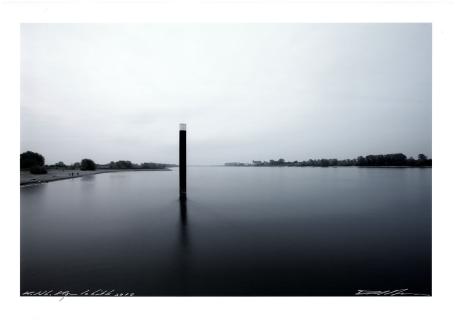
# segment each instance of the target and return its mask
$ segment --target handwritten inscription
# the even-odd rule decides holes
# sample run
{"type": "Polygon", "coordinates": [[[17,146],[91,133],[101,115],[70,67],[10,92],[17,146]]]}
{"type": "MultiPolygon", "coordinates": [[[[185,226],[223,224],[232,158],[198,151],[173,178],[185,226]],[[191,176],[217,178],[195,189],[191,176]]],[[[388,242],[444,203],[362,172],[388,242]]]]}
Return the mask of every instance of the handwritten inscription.
{"type": "Polygon", "coordinates": [[[52,290],[30,291],[24,291],[21,296],[50,296],[61,297],[60,301],[66,297],[73,296],[103,296],[108,297],[106,296],[123,297],[131,297],[136,294],[132,292],[119,292],[114,289],[109,290],[101,289],[92,290],[88,289],[81,292],[74,292],[67,290],[52,290]]]}
{"type": "Polygon", "coordinates": [[[428,296],[428,294],[415,293],[407,292],[408,291],[407,287],[406,289],[388,290],[358,290],[358,292],[354,295],[361,296],[428,296]]]}

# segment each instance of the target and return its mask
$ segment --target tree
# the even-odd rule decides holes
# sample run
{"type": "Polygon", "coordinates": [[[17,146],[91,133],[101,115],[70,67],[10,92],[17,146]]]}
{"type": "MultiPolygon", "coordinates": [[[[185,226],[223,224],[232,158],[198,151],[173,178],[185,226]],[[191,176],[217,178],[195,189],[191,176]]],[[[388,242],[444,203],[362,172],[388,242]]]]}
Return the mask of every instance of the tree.
{"type": "Polygon", "coordinates": [[[76,169],[80,169],[81,165],[79,162],[75,162],[72,166],[71,164],[71,169],[76,170],[76,169]]]}
{"type": "Polygon", "coordinates": [[[424,162],[428,159],[426,155],[422,154],[419,154],[418,156],[418,160],[424,162]]]}
{"type": "Polygon", "coordinates": [[[33,174],[47,174],[47,170],[45,166],[44,166],[35,165],[30,168],[30,173],[33,174]]]}
{"type": "Polygon", "coordinates": [[[423,154],[419,154],[417,164],[420,166],[431,166],[432,161],[425,155],[423,154]]]}
{"type": "Polygon", "coordinates": [[[417,162],[413,157],[409,157],[411,158],[408,158],[407,162],[409,166],[416,166],[417,162]]]}
{"type": "Polygon", "coordinates": [[[165,165],[164,164],[160,164],[151,162],[146,162],[148,163],[142,163],[140,166],[140,168],[145,169],[164,169],[165,167],[165,165]]]}
{"type": "Polygon", "coordinates": [[[320,166],[324,167],[328,167],[330,165],[330,161],[327,159],[321,159],[320,162],[320,166]]]}
{"type": "Polygon", "coordinates": [[[64,168],[68,167],[64,164],[65,163],[61,161],[57,163],[54,165],[54,166],[58,168],[64,168]]]}
{"type": "MultiPolygon", "coordinates": [[[[120,160],[115,162],[111,161],[109,164],[109,168],[114,169],[131,169],[135,167],[135,163],[134,165],[131,161],[125,160],[120,160]]],[[[138,164],[137,167],[139,167],[138,164]]]]}
{"type": "Polygon", "coordinates": [[[390,157],[392,164],[390,165],[399,166],[407,165],[407,158],[404,154],[400,153],[396,153],[398,154],[391,154],[385,155],[390,157]]]}
{"type": "Polygon", "coordinates": [[[361,156],[360,155],[357,159],[357,162],[358,166],[362,166],[366,165],[367,162],[366,161],[365,157],[361,156]]]}
{"type": "Polygon", "coordinates": [[[81,164],[80,166],[81,170],[94,170],[96,169],[96,165],[94,161],[90,159],[82,159],[81,164]]]}
{"type": "Polygon", "coordinates": [[[20,168],[23,169],[29,169],[35,166],[40,166],[40,167],[44,166],[45,160],[45,159],[41,154],[29,151],[28,151],[21,154],[20,155],[20,168]]]}

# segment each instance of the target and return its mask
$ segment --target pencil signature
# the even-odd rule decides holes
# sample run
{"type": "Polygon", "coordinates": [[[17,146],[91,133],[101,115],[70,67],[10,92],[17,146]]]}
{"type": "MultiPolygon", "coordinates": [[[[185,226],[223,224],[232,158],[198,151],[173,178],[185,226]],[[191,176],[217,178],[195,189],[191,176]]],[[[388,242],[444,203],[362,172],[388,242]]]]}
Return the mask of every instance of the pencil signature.
{"type": "Polygon", "coordinates": [[[102,296],[107,297],[105,296],[124,297],[130,297],[136,294],[132,292],[119,292],[114,289],[110,290],[101,289],[93,290],[88,289],[81,292],[73,292],[69,290],[51,290],[29,291],[25,291],[20,295],[25,296],[51,296],[60,297],[60,301],[69,296],[102,296]]]}
{"type": "Polygon", "coordinates": [[[428,294],[407,292],[408,290],[406,287],[405,289],[389,290],[357,290],[357,293],[354,295],[361,296],[429,296],[428,294]]]}

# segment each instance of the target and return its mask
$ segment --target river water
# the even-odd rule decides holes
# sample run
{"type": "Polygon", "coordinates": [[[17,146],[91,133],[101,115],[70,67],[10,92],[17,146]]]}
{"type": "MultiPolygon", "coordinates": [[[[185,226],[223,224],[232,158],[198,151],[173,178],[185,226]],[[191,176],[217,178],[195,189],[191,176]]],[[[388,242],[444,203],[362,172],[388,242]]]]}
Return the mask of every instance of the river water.
{"type": "Polygon", "coordinates": [[[406,293],[431,294],[431,169],[407,168],[348,168],[188,167],[188,202],[181,204],[178,198],[178,169],[171,171],[129,172],[107,173],[21,188],[21,291],[69,291],[75,294],[99,289],[141,295],[354,295],[360,290],[389,290],[408,289],[406,293]]]}

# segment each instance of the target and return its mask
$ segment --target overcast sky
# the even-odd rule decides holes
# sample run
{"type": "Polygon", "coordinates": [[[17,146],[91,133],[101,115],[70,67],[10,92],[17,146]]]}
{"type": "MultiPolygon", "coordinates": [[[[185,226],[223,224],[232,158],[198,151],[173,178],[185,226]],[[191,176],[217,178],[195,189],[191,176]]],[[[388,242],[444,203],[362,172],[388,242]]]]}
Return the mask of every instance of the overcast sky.
{"type": "Polygon", "coordinates": [[[43,154],[48,165],[59,161],[70,163],[89,157],[99,163],[123,159],[139,162],[151,161],[178,163],[178,126],[182,121],[188,124],[188,164],[221,164],[225,162],[278,159],[303,160],[311,158],[352,158],[362,155],[401,152],[414,157],[419,153],[431,154],[431,24],[154,24],[144,25],[74,24],[23,24],[21,31],[21,152],[31,150],[43,154]]]}

